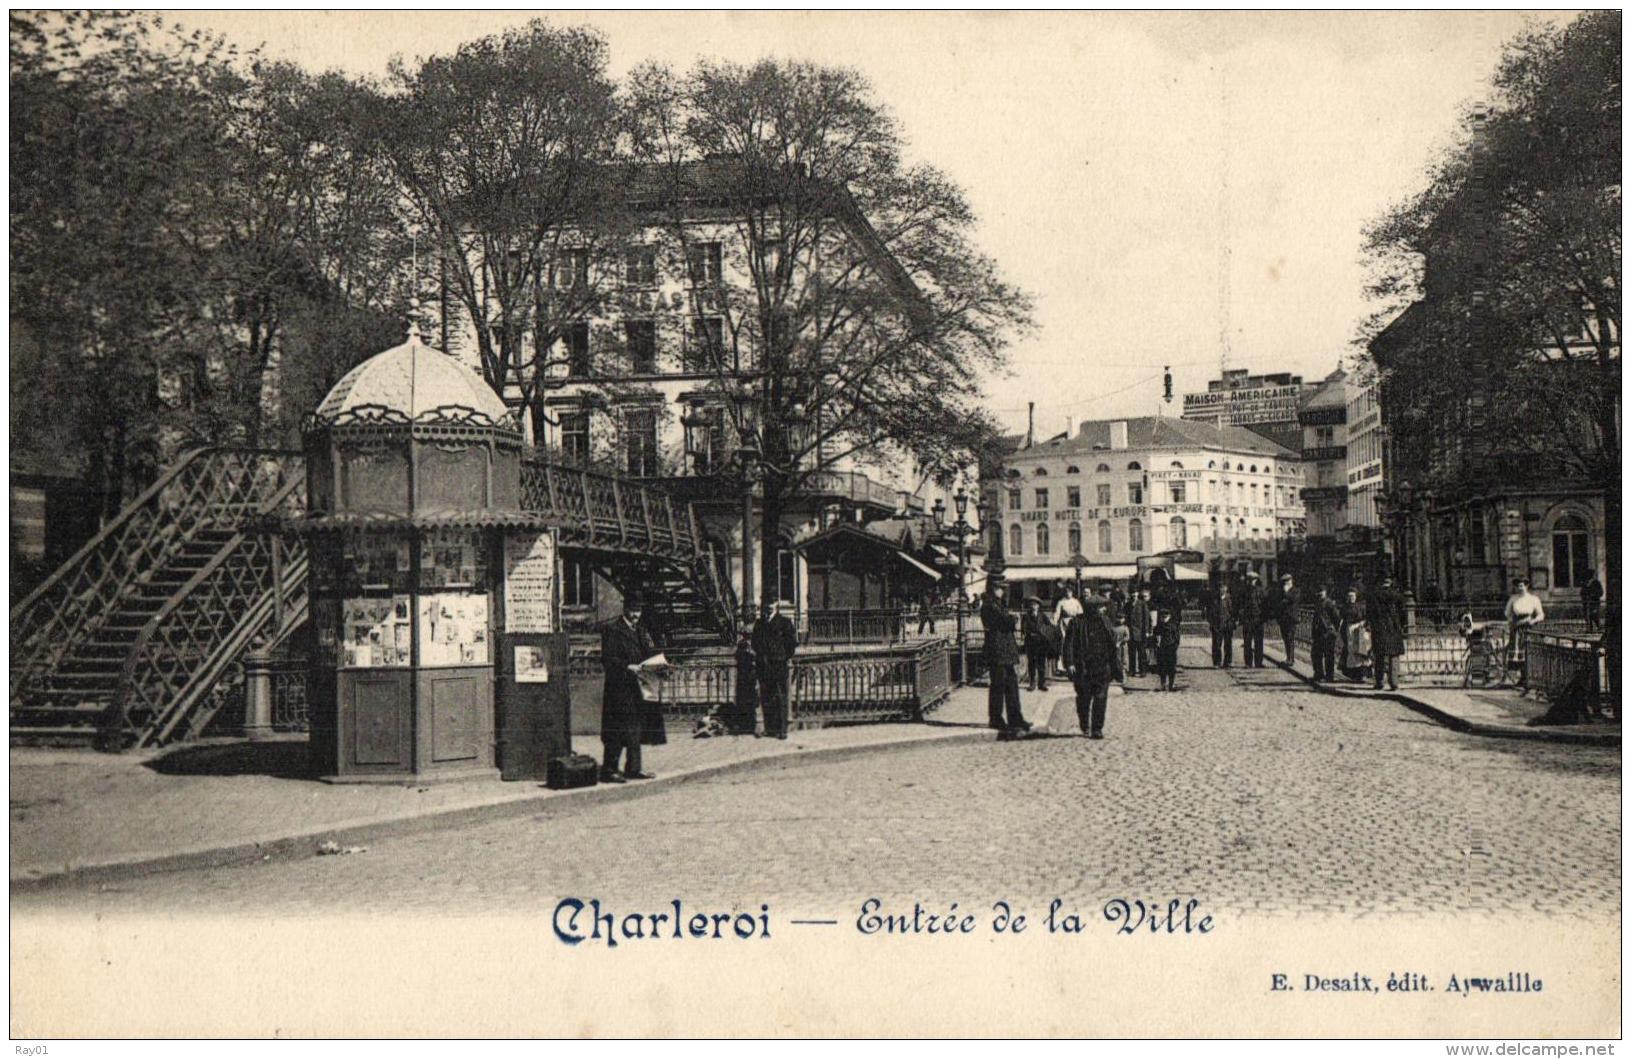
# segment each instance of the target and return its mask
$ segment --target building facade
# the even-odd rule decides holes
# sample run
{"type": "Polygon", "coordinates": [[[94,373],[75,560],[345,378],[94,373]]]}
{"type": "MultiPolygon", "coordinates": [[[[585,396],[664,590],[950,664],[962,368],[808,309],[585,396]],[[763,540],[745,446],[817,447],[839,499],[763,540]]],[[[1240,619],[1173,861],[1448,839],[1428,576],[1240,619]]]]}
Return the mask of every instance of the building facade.
{"type": "Polygon", "coordinates": [[[990,493],[1001,509],[989,517],[993,525],[989,546],[1000,545],[1007,579],[1047,599],[1057,584],[1075,579],[1078,561],[1085,583],[1125,582],[1139,576],[1140,566],[1163,554],[1183,554],[1173,573],[1181,580],[1205,580],[1209,575],[1252,569],[1267,577],[1276,571],[1283,552],[1304,533],[1305,513],[1300,493],[1304,473],[1297,453],[1246,428],[1159,417],[1087,422],[1068,433],[1012,452],[990,493]]]}
{"type": "MultiPolygon", "coordinates": [[[[847,455],[818,444],[791,469],[803,482],[765,540],[760,439],[746,434],[761,422],[768,351],[801,342],[797,324],[756,310],[756,288],[773,272],[795,289],[814,272],[871,270],[881,290],[897,290],[911,282],[878,241],[865,219],[839,209],[819,245],[794,255],[732,210],[730,187],[700,188],[695,200],[644,199],[634,205],[639,218],[619,250],[577,248],[567,232],[550,273],[555,292],[588,287],[592,296],[560,299],[581,307],[538,356],[543,366],[541,425],[528,440],[557,454],[562,462],[599,466],[628,477],[652,480],[694,503],[738,597],[787,599],[803,622],[812,605],[810,570],[797,544],[840,523],[928,516],[938,499],[950,511],[956,490],[978,491],[974,466],[946,481],[888,445],[867,445],[847,455]],[[753,495],[746,527],[742,499],[753,495]]],[[[563,616],[582,625],[618,613],[616,590],[588,568],[568,561],[563,572],[563,616]]],[[[451,318],[442,325],[450,350],[468,359],[476,345],[469,322],[451,318]]],[[[820,405],[804,412],[799,445],[827,430],[820,405]]],[[[699,167],[697,173],[718,175],[718,168],[699,167]]]]}

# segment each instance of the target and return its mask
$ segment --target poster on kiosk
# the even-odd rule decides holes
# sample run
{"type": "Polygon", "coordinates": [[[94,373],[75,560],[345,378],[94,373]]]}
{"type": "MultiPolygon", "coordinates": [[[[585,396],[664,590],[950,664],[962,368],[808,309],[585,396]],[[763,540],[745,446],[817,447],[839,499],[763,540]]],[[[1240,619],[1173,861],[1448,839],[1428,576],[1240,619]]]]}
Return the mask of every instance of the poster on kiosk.
{"type": "Polygon", "coordinates": [[[505,780],[544,779],[549,759],[570,752],[569,637],[559,629],[558,548],[554,530],[507,532],[503,545],[503,564],[496,665],[496,697],[500,769],[505,780]]]}

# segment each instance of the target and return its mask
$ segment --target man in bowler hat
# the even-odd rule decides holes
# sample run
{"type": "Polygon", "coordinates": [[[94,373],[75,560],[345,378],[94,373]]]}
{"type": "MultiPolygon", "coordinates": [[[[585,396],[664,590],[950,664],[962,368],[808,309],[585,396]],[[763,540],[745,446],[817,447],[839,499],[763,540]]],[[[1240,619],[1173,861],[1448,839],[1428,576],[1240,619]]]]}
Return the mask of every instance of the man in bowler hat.
{"type": "Polygon", "coordinates": [[[774,604],[767,601],[762,606],[762,619],[755,624],[751,637],[751,644],[757,669],[766,736],[787,739],[789,692],[790,661],[797,648],[797,633],[793,623],[782,610],[791,606],[785,602],[774,604]]]}
{"type": "Polygon", "coordinates": [[[1017,673],[1018,651],[1015,637],[1016,619],[1006,608],[1006,585],[1002,582],[993,582],[979,613],[984,632],[983,659],[989,671],[988,716],[990,727],[997,730],[999,739],[1011,739],[1031,727],[1022,714],[1017,673]]]}

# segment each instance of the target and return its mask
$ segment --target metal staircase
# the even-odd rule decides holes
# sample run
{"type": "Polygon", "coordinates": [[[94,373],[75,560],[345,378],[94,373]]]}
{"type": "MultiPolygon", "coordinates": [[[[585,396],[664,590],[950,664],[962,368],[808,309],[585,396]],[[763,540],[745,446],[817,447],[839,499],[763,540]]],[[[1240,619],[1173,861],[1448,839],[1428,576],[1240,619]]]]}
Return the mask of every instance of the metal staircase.
{"type": "MultiPolygon", "coordinates": [[[[148,744],[174,737],[187,715],[242,650],[259,637],[272,645],[291,631],[303,615],[304,557],[297,544],[281,541],[272,525],[278,516],[304,507],[304,468],[298,454],[277,451],[212,448],[188,452],[74,556],[10,612],[10,710],[12,742],[148,744]]],[[[209,718],[194,715],[183,734],[195,733],[209,718]]]]}
{"type": "MultiPolygon", "coordinates": [[[[197,736],[209,722],[221,700],[210,692],[252,646],[271,650],[305,621],[307,561],[302,541],[279,532],[280,519],[305,513],[304,459],[292,452],[218,448],[196,450],[181,458],[73,557],[11,611],[11,738],[13,743],[92,744],[111,749],[157,745],[197,736]]],[[[717,557],[701,535],[692,506],[655,488],[588,471],[557,467],[535,452],[523,464],[523,507],[559,518],[563,552],[585,558],[621,588],[639,587],[659,603],[666,625],[680,637],[717,639],[735,630],[735,595],[718,573],[717,557]]]]}

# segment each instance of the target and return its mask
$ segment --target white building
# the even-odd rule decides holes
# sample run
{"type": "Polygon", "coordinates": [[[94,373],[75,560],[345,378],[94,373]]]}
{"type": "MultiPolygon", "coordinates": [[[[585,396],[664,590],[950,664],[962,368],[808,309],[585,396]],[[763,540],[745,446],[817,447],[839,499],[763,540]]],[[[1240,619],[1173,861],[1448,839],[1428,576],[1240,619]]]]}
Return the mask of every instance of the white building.
{"type": "Polygon", "coordinates": [[[1007,579],[1035,583],[1032,592],[1049,597],[1049,584],[1075,578],[1075,557],[1081,556],[1083,581],[1123,581],[1137,575],[1139,560],[1171,552],[1186,553],[1174,571],[1180,579],[1203,580],[1209,573],[1251,568],[1269,577],[1285,544],[1301,536],[1305,516],[1300,494],[1304,475],[1297,453],[1245,428],[1162,417],[1087,422],[1066,434],[1015,452],[1006,462],[999,517],[1007,579]]]}

